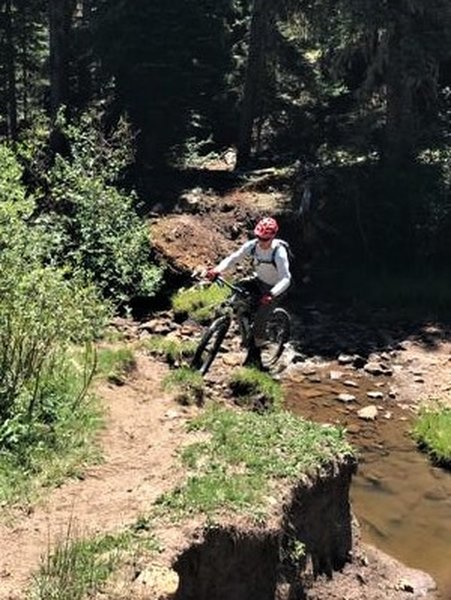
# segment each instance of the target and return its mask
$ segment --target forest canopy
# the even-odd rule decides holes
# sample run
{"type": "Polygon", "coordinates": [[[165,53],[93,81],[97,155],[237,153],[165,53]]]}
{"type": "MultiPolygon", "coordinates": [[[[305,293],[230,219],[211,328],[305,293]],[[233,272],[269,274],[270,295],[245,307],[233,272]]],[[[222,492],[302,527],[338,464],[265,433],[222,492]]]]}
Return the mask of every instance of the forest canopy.
{"type": "Polygon", "coordinates": [[[314,167],[313,187],[317,207],[340,233],[340,243],[331,240],[342,259],[354,261],[356,256],[377,264],[445,263],[449,254],[450,204],[451,6],[447,0],[285,0],[174,0],[170,2],[138,0],[4,0],[1,4],[0,134],[6,142],[21,142],[30,138],[37,122],[48,122],[48,160],[57,153],[70,163],[70,141],[57,124],[62,110],[69,125],[76,126],[86,113],[94,116],[106,141],[125,120],[129,126],[135,177],[183,164],[185,155],[237,149],[239,170],[258,164],[298,164],[298,181],[302,181],[306,164],[314,167]]]}

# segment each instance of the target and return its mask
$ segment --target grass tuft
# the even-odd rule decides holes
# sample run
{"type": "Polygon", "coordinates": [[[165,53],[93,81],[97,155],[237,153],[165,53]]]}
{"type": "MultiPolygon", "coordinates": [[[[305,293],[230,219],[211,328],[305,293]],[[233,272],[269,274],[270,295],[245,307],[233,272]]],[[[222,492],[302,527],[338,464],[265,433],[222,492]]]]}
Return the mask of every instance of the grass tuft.
{"type": "Polygon", "coordinates": [[[437,408],[426,408],[421,411],[417,419],[413,429],[412,434],[417,443],[428,452],[434,462],[441,465],[451,468],[451,408],[447,407],[439,407],[437,408]]]}
{"type": "Polygon", "coordinates": [[[150,552],[160,552],[160,547],[156,539],[151,534],[142,535],[133,528],[114,534],[108,534],[91,539],[73,539],[70,525],[65,538],[58,544],[53,552],[49,552],[34,580],[28,595],[29,600],[82,600],[88,596],[91,597],[101,590],[102,586],[117,568],[124,556],[138,550],[146,550],[150,552]]]}
{"type": "Polygon", "coordinates": [[[20,412],[0,424],[0,437],[2,441],[0,449],[0,503],[7,505],[19,501],[23,503],[34,501],[47,488],[58,486],[68,477],[79,477],[87,465],[98,461],[101,453],[95,442],[95,436],[103,424],[103,411],[99,402],[91,393],[81,395],[85,383],[79,372],[80,365],[73,356],[73,360],[59,363],[59,369],[42,384],[46,396],[41,408],[40,418],[29,422],[23,421],[20,412]]]}
{"type": "Polygon", "coordinates": [[[109,382],[117,384],[123,384],[125,377],[133,371],[136,366],[136,362],[133,350],[128,347],[123,347],[119,348],[99,348],[97,354],[97,365],[96,372],[99,376],[108,380],[109,382]]]}
{"type": "Polygon", "coordinates": [[[152,336],[152,337],[143,341],[142,345],[153,354],[160,356],[164,356],[165,360],[171,365],[174,365],[180,363],[185,359],[193,356],[197,346],[196,342],[189,340],[180,340],[165,336],[152,336]]]}
{"type": "Polygon", "coordinates": [[[223,286],[216,284],[208,286],[199,286],[179,290],[171,299],[173,311],[177,315],[187,315],[191,318],[200,322],[204,322],[210,319],[214,314],[215,308],[223,302],[230,294],[230,290],[223,286]]]}
{"type": "Polygon", "coordinates": [[[175,392],[177,401],[185,405],[202,404],[205,388],[204,380],[199,372],[190,369],[185,366],[168,374],[164,379],[162,383],[163,389],[170,392],[175,392]]]}
{"type": "Polygon", "coordinates": [[[232,391],[246,406],[268,408],[266,407],[280,408],[283,398],[283,393],[281,385],[277,382],[268,374],[257,369],[244,367],[233,372],[230,378],[229,384],[232,391]]]}
{"type": "Polygon", "coordinates": [[[190,472],[187,481],[177,489],[161,497],[157,503],[166,511],[170,510],[175,518],[188,514],[204,513],[210,516],[223,509],[254,513],[265,508],[267,497],[271,490],[271,484],[278,480],[296,481],[304,475],[313,475],[322,465],[343,457],[353,455],[353,450],[346,440],[344,430],[306,421],[287,412],[278,411],[262,416],[252,412],[239,412],[212,405],[198,418],[191,422],[190,429],[210,434],[207,440],[190,445],[183,449],[181,456],[183,462],[190,472]]]}

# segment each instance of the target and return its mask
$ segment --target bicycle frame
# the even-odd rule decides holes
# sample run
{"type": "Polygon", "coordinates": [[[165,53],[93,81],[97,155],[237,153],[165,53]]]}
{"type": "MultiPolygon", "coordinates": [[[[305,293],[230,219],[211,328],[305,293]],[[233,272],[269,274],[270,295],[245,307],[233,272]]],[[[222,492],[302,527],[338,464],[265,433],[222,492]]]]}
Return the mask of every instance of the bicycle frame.
{"type": "MultiPolygon", "coordinates": [[[[205,375],[211,365],[230,327],[233,318],[235,318],[239,328],[243,346],[249,349],[252,338],[252,326],[253,322],[252,315],[252,293],[235,284],[231,283],[219,276],[215,279],[220,285],[224,285],[233,291],[232,296],[223,301],[216,308],[216,317],[205,332],[196,350],[191,365],[205,375]]],[[[276,345],[266,356],[266,366],[272,366],[279,358],[289,334],[289,316],[284,309],[276,307],[271,315],[278,321],[276,331],[272,327],[271,332],[275,331],[276,339],[270,333],[268,340],[274,341],[276,345]],[[279,336],[282,331],[282,338],[279,336]]]]}
{"type": "MultiPolygon", "coordinates": [[[[225,304],[229,306],[233,315],[236,319],[239,327],[243,343],[247,347],[250,336],[252,319],[251,316],[251,308],[246,300],[250,300],[250,293],[246,290],[235,284],[229,282],[219,275],[216,280],[216,282],[227,287],[234,292],[234,295],[230,298],[226,300],[225,304]],[[244,300],[242,312],[240,311],[239,298],[244,300]]],[[[231,314],[229,318],[233,318],[231,314]]]]}

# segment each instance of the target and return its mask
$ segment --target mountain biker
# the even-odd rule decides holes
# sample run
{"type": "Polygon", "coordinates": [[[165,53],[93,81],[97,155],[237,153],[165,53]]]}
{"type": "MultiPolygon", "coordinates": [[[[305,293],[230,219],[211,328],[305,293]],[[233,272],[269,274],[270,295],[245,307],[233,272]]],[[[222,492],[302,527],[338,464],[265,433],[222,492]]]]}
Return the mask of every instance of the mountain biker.
{"type": "Polygon", "coordinates": [[[270,216],[259,220],[254,229],[255,238],[246,242],[237,250],[224,259],[215,267],[207,270],[206,277],[213,282],[219,275],[248,256],[253,259],[254,275],[241,281],[237,284],[251,293],[251,307],[255,312],[253,322],[253,334],[249,345],[247,357],[244,364],[262,368],[261,359],[261,347],[265,340],[265,327],[266,319],[288,289],[291,283],[291,276],[286,242],[275,237],[279,229],[277,221],[270,216]]]}

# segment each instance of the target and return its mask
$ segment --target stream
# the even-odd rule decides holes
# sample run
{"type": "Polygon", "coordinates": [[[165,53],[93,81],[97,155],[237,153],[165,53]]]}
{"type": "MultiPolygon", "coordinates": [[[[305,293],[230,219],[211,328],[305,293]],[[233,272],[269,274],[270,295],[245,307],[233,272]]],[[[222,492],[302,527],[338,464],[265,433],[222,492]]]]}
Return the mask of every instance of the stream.
{"type": "Polygon", "coordinates": [[[359,452],[359,467],[351,488],[351,498],[353,510],[361,526],[364,541],[373,545],[407,565],[428,572],[436,579],[441,599],[451,600],[451,474],[430,464],[426,456],[419,452],[408,434],[413,414],[407,405],[401,405],[389,396],[389,378],[378,379],[356,371],[347,371],[336,380],[331,379],[331,373],[345,370],[341,366],[309,368],[304,367],[294,370],[284,379],[288,408],[297,414],[315,421],[342,425],[346,427],[350,440],[359,452]],[[371,404],[378,407],[378,417],[373,421],[362,420],[356,415],[357,411],[371,404]],[[369,391],[381,391],[384,397],[374,400],[367,397],[369,391]],[[355,400],[343,402],[336,398],[343,393],[354,395],[355,400]]]}

